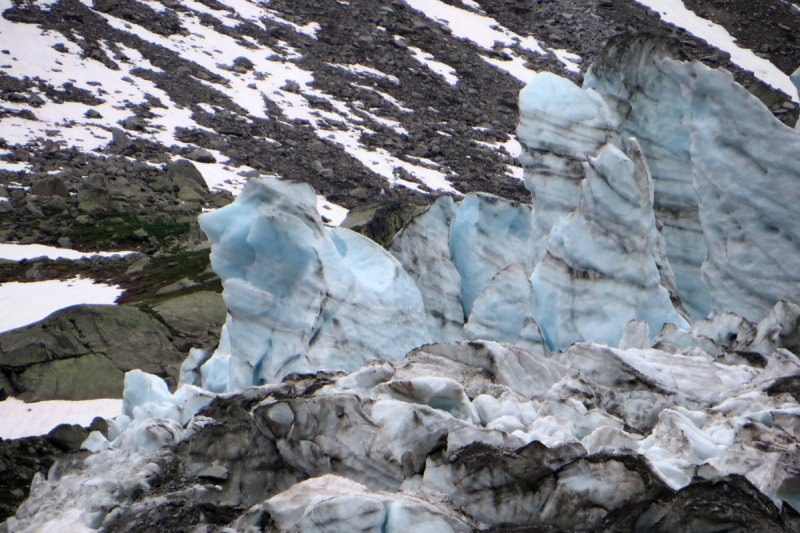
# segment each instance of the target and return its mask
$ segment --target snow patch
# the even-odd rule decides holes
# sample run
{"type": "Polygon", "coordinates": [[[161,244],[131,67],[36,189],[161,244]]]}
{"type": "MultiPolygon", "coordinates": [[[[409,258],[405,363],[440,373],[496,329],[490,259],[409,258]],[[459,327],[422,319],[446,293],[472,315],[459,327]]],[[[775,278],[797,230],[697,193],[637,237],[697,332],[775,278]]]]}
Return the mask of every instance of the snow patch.
{"type": "Polygon", "coordinates": [[[117,286],[96,283],[92,280],[78,277],[68,280],[51,280],[25,283],[11,282],[0,284],[0,333],[22,327],[36,322],[63,308],[81,304],[113,304],[125,290],[117,286]]]}
{"type": "Polygon", "coordinates": [[[741,48],[735,44],[736,39],[723,27],[700,17],[686,7],[681,0],[635,0],[639,3],[646,6],[660,14],[662,19],[667,22],[683,29],[707,42],[711,45],[729,53],[733,62],[743,69],[751,71],[757,77],[766,83],[784,92],[792,98],[795,102],[799,102],[797,89],[788,76],[781,71],[768,60],[760,57],[750,50],[741,48]]]}
{"type": "Polygon", "coordinates": [[[422,50],[416,47],[409,46],[408,49],[412,54],[412,56],[415,60],[429,68],[433,72],[443,77],[449,85],[456,85],[460,79],[455,74],[455,70],[451,67],[435,60],[433,55],[422,50]]]}
{"type": "Polygon", "coordinates": [[[77,401],[69,401],[57,400],[32,403],[26,403],[11,397],[0,403],[0,439],[15,439],[46,434],[60,424],[78,424],[85,427],[89,425],[96,416],[108,419],[119,416],[122,411],[122,399],[104,399],[77,401]]]}
{"type": "Polygon", "coordinates": [[[38,244],[31,244],[25,245],[6,243],[0,244],[0,259],[16,261],[20,261],[24,259],[32,259],[42,257],[46,257],[53,260],[61,258],[75,260],[96,255],[104,257],[110,257],[116,255],[124,256],[137,253],[133,251],[105,252],[84,252],[38,244]]]}

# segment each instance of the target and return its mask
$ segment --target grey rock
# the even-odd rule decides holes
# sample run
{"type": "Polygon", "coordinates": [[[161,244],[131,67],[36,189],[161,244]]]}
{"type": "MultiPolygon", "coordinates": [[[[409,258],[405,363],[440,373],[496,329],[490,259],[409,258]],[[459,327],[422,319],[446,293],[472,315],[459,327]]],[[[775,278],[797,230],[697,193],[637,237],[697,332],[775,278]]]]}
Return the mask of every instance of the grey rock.
{"type": "Polygon", "coordinates": [[[194,202],[201,203],[205,201],[204,196],[197,193],[193,188],[187,187],[182,187],[178,192],[177,198],[185,202],[194,202]]]}
{"type": "Polygon", "coordinates": [[[215,163],[216,160],[211,152],[200,148],[198,148],[185,156],[189,159],[202,163],[215,163]]]}
{"type": "Polygon", "coordinates": [[[423,145],[416,145],[411,153],[413,156],[422,158],[427,157],[430,155],[428,148],[423,145]]]}
{"type": "Polygon", "coordinates": [[[187,278],[182,279],[177,281],[158,290],[156,295],[162,295],[167,294],[188,288],[199,285],[187,278]]]}
{"type": "Polygon", "coordinates": [[[752,84],[746,90],[763,102],[766,106],[770,107],[781,102],[783,98],[780,93],[768,85],[755,79],[752,84]]]}
{"type": "Polygon", "coordinates": [[[110,11],[114,8],[119,4],[119,0],[93,0],[93,8],[97,11],[102,13],[106,13],[110,11]]]}
{"type": "Polygon", "coordinates": [[[369,197],[369,193],[363,188],[361,186],[350,191],[349,194],[352,198],[361,199],[366,199],[369,197]]]}
{"type": "Polygon", "coordinates": [[[24,205],[20,211],[20,215],[36,218],[44,218],[44,214],[40,208],[36,204],[29,202],[24,205]]]}
{"type": "Polygon", "coordinates": [[[58,196],[52,196],[54,197],[46,198],[42,203],[42,207],[44,211],[59,212],[63,212],[69,209],[68,205],[62,197],[58,196]]]}
{"type": "Polygon", "coordinates": [[[38,323],[0,334],[0,368],[12,374],[16,393],[31,392],[37,400],[58,399],[85,399],[121,397],[123,373],[137,368],[176,381],[183,355],[173,348],[168,329],[155,319],[133,307],[108,305],[79,305],[57,311],[38,323]]]}
{"type": "Polygon", "coordinates": [[[211,332],[215,337],[226,320],[227,309],[221,294],[208,291],[202,291],[168,300],[156,306],[152,309],[159,314],[170,327],[180,332],[197,337],[207,336],[211,332]]]}
{"type": "Polygon", "coordinates": [[[31,193],[38,196],[59,196],[63,198],[68,198],[70,195],[65,183],[57,176],[53,176],[41,179],[34,182],[31,187],[31,193]]]}
{"type": "Polygon", "coordinates": [[[246,57],[240,56],[233,60],[233,64],[237,67],[242,67],[245,71],[254,69],[254,65],[251,60],[246,57]]]}
{"type": "Polygon", "coordinates": [[[224,207],[224,206],[228,205],[234,201],[233,195],[228,191],[221,191],[215,195],[211,200],[211,204],[216,208],[224,207]]]}
{"type": "Polygon", "coordinates": [[[192,162],[183,159],[169,164],[167,174],[162,176],[150,186],[155,190],[161,192],[178,192],[185,189],[192,190],[202,197],[208,193],[208,188],[202,175],[192,162]]]}
{"type": "Polygon", "coordinates": [[[111,196],[108,191],[102,188],[91,185],[79,192],[77,197],[79,210],[90,215],[97,215],[105,212],[111,208],[111,196]]]}
{"type": "Polygon", "coordinates": [[[142,271],[146,267],[150,264],[150,256],[145,256],[130,265],[125,273],[128,274],[136,274],[142,271]]]}
{"type": "Polygon", "coordinates": [[[58,448],[65,452],[75,451],[80,450],[81,445],[89,435],[89,431],[76,424],[60,424],[53,429],[47,434],[47,438],[58,448]]]}
{"type": "Polygon", "coordinates": [[[132,144],[131,140],[128,136],[122,129],[114,127],[115,128],[111,128],[112,137],[112,141],[116,149],[120,151],[124,150],[132,144]]]}
{"type": "Polygon", "coordinates": [[[219,465],[214,465],[206,468],[199,472],[197,475],[198,478],[205,478],[215,480],[226,480],[228,477],[228,469],[223,466],[219,465]]]}
{"type": "Polygon", "coordinates": [[[99,398],[118,398],[122,397],[124,373],[111,359],[101,354],[89,354],[77,357],[42,362],[26,368],[13,378],[15,389],[21,393],[29,393],[28,397],[35,400],[83,400],[99,398]]]}
{"type": "Polygon", "coordinates": [[[95,417],[90,424],[86,430],[90,433],[95,431],[99,432],[105,436],[108,437],[109,424],[104,418],[100,417],[95,417]]]}
{"type": "Polygon", "coordinates": [[[281,90],[283,90],[291,92],[298,92],[301,88],[299,84],[295,81],[289,80],[281,88],[281,90]]]}
{"type": "Polygon", "coordinates": [[[143,131],[145,128],[145,122],[139,117],[130,117],[124,120],[124,125],[125,129],[143,131]]]}
{"type": "Polygon", "coordinates": [[[425,210],[427,206],[394,202],[386,205],[352,209],[348,214],[341,226],[360,233],[381,244],[388,242],[413,216],[425,210]]]}

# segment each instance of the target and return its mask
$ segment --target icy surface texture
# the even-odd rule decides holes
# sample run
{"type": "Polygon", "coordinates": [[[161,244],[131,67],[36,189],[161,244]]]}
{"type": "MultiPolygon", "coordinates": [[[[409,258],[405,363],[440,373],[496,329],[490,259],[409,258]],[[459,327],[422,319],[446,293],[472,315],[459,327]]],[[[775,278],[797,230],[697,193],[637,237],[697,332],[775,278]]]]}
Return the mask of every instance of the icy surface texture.
{"type": "MultiPolygon", "coordinates": [[[[729,329],[740,331],[742,345],[751,345],[768,329],[784,340],[798,338],[795,310],[783,304],[757,326],[731,315],[705,322],[691,335],[716,337],[722,353],[714,356],[697,349],[689,354],[634,348],[622,350],[585,342],[549,358],[502,342],[464,342],[427,345],[396,361],[374,361],[349,374],[294,375],[281,382],[218,397],[181,425],[173,420],[154,420],[127,428],[107,450],[55,466],[47,477],[35,480],[30,497],[2,533],[52,530],[55,526],[76,529],[145,530],[170,515],[182,528],[196,523],[200,514],[227,508],[230,531],[247,532],[271,519],[276,531],[468,531],[502,523],[543,523],[569,530],[621,531],[626,520],[652,524],[645,531],[675,531],[674,521],[694,521],[696,531],[708,531],[707,516],[691,509],[700,502],[726,507],[725,521],[753,531],[789,531],[776,504],[800,506],[797,436],[800,408],[796,398],[800,360],[785,348],[778,348],[756,364],[727,364],[729,329]],[[138,447],[135,437],[144,431],[163,436],[162,447],[138,447]]],[[[138,375],[131,378],[132,393],[126,399],[127,413],[149,404],[168,404],[169,396],[153,381],[138,375]]],[[[628,324],[626,340],[641,338],[644,326],[628,324]]]]}
{"type": "Polygon", "coordinates": [[[450,250],[450,226],[456,207],[450,196],[441,196],[428,210],[412,218],[409,222],[390,242],[387,249],[401,264],[420,290],[426,310],[428,330],[434,342],[449,342],[463,339],[462,327],[464,323],[464,313],[461,302],[461,277],[453,262],[450,250]]]}
{"type": "Polygon", "coordinates": [[[484,193],[474,193],[466,196],[460,204],[451,224],[450,235],[450,248],[454,263],[461,275],[461,299],[465,317],[469,317],[475,299],[489,286],[496,274],[507,267],[514,265],[527,274],[531,273],[535,264],[531,251],[531,207],[484,193]]]}
{"type": "Polygon", "coordinates": [[[491,283],[474,301],[469,320],[462,330],[468,340],[487,340],[505,342],[517,345],[526,349],[545,353],[544,340],[538,325],[533,317],[534,301],[533,287],[528,277],[517,265],[511,265],[495,275],[491,283]]]}
{"type": "Polygon", "coordinates": [[[621,143],[617,132],[629,113],[629,105],[624,101],[593,90],[584,91],[568,80],[547,72],[543,72],[536,75],[520,93],[520,123],[517,130],[518,138],[526,150],[522,157],[525,173],[525,183],[532,195],[534,209],[532,242],[534,264],[542,260],[546,252],[548,234],[560,217],[576,209],[580,193],[580,182],[584,178],[582,164],[602,146],[611,143],[621,147],[621,143]]]}
{"type": "Polygon", "coordinates": [[[710,69],[698,63],[685,64],[666,59],[656,63],[663,72],[680,83],[685,94],[691,94],[691,154],[694,170],[694,180],[700,203],[700,218],[709,250],[708,260],[703,264],[703,279],[710,293],[715,311],[731,311],[753,320],[762,319],[779,299],[800,302],[800,270],[789,266],[800,264],[800,227],[796,222],[796,206],[800,198],[800,134],[779,122],[761,102],[735,83],[729,73],[710,69]]]}
{"type": "Polygon", "coordinates": [[[249,526],[259,527],[266,520],[272,521],[276,532],[349,533],[356,531],[383,533],[470,533],[476,524],[463,516],[449,500],[431,492],[405,493],[373,493],[367,487],[344,478],[332,475],[326,475],[299,483],[288,490],[250,509],[236,524],[240,531],[249,526]]]}
{"type": "MultiPolygon", "coordinates": [[[[618,148],[627,148],[629,138],[638,138],[654,179],[654,209],[664,237],[665,252],[673,271],[677,294],[693,320],[728,310],[759,321],[779,299],[800,300],[800,274],[785,265],[800,262],[800,242],[791,213],[799,192],[798,133],[779,122],[759,100],[735,83],[729,74],[695,63],[686,63],[673,59],[678,53],[669,40],[640,36],[622,36],[614,39],[586,75],[583,90],[550,74],[539,75],[521,92],[519,138],[525,146],[526,181],[535,201],[534,242],[542,244],[558,217],[578,205],[580,177],[576,166],[598,150],[604,136],[618,148]],[[599,106],[598,102],[620,102],[615,106],[599,106]],[[609,109],[621,110],[610,116],[609,109]]],[[[541,260],[543,246],[534,244],[534,257],[541,260]]]]}
{"type": "MultiPolygon", "coordinates": [[[[579,208],[559,220],[550,232],[547,257],[536,267],[531,278],[536,296],[534,315],[551,350],[561,350],[576,342],[588,339],[613,346],[619,345],[623,325],[631,320],[646,321],[655,332],[668,323],[689,327],[671,302],[669,290],[664,285],[656,260],[659,255],[659,236],[653,210],[653,184],[645,161],[635,140],[630,140],[627,156],[611,144],[605,146],[585,164],[586,179],[582,182],[579,208]]],[[[669,269],[667,262],[661,270],[669,269]]]]}
{"type": "Polygon", "coordinates": [[[455,205],[450,197],[441,197],[426,211],[414,217],[409,223],[387,246],[388,251],[395,256],[420,289],[425,306],[429,334],[434,341],[491,340],[506,342],[539,351],[545,350],[541,333],[533,318],[533,290],[529,280],[534,264],[531,255],[531,207],[484,193],[472,193],[455,205]]]}
{"type": "Polygon", "coordinates": [[[324,369],[351,370],[372,359],[400,358],[411,349],[430,341],[421,294],[413,281],[394,258],[369,239],[348,230],[324,227],[316,210],[316,196],[309,185],[265,178],[250,181],[236,201],[227,207],[200,217],[202,227],[212,243],[212,266],[222,279],[229,316],[226,324],[229,352],[223,347],[206,364],[212,366],[229,357],[227,390],[240,390],[251,385],[277,381],[291,372],[311,372],[324,369]]]}
{"type": "Polygon", "coordinates": [[[654,206],[656,214],[664,226],[661,230],[665,238],[669,262],[675,274],[678,290],[683,303],[693,320],[707,317],[712,310],[710,297],[702,282],[700,268],[708,253],[700,222],[698,199],[693,183],[693,169],[690,151],[691,139],[684,122],[690,113],[691,102],[685,100],[680,83],[660,71],[656,66],[654,57],[676,57],[680,53],[670,40],[648,37],[624,36],[613,41],[587,72],[583,85],[586,90],[595,90],[621,98],[630,104],[630,115],[618,130],[624,145],[631,136],[638,140],[645,155],[654,181],[654,206]]]}

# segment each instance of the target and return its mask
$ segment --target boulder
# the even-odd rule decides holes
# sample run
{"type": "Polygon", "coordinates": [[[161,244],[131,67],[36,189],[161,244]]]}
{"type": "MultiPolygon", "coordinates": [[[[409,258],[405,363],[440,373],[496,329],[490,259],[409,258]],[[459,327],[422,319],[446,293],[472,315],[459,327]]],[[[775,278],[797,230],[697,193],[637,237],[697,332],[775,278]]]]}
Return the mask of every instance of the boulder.
{"type": "Polygon", "coordinates": [[[47,435],[48,440],[59,449],[65,452],[75,451],[80,450],[82,442],[89,436],[89,431],[77,424],[60,424],[50,431],[47,435]]]}
{"type": "Polygon", "coordinates": [[[215,163],[216,161],[212,153],[207,150],[201,149],[197,149],[185,156],[189,159],[202,163],[215,163]]]}
{"type": "Polygon", "coordinates": [[[55,176],[44,178],[34,182],[31,187],[31,193],[38,196],[58,196],[64,198],[69,198],[69,192],[67,187],[61,179],[55,176]]]}
{"type": "Polygon", "coordinates": [[[168,300],[152,308],[170,327],[182,333],[196,337],[204,337],[210,335],[216,338],[226,319],[227,309],[221,294],[208,291],[202,291],[168,300]]]}
{"type": "Polygon", "coordinates": [[[341,226],[350,229],[367,237],[380,244],[386,243],[414,216],[424,211],[427,207],[407,203],[394,202],[384,205],[353,209],[348,214],[341,226]]]}
{"type": "Polygon", "coordinates": [[[191,180],[200,186],[203,190],[208,191],[208,187],[202,173],[196,168],[194,164],[187,160],[182,159],[171,163],[168,166],[168,177],[174,182],[182,186],[187,180],[191,180]]]}
{"type": "Polygon", "coordinates": [[[85,213],[93,215],[100,214],[111,208],[111,198],[107,190],[97,187],[89,187],[82,190],[78,194],[78,209],[85,213]]]}
{"type": "Polygon", "coordinates": [[[0,370],[11,378],[14,390],[9,392],[18,394],[27,393],[26,398],[34,400],[64,399],[71,400],[121,397],[124,373],[135,368],[163,376],[174,384],[183,355],[173,348],[169,331],[157,320],[134,307],[107,305],[79,305],[57,311],[38,323],[0,334],[0,370]]]}
{"type": "MultiPolygon", "coordinates": [[[[115,127],[116,128],[111,128],[112,137],[112,141],[115,148],[119,151],[121,151],[128,147],[132,144],[131,140],[123,130],[115,127]]],[[[105,3],[105,0],[102,1],[105,3]]]]}
{"type": "Polygon", "coordinates": [[[102,354],[89,354],[66,359],[47,361],[27,367],[18,374],[12,374],[12,381],[16,390],[24,394],[23,398],[27,400],[84,400],[100,398],[117,398],[122,397],[124,373],[109,358],[102,354]]]}
{"type": "Polygon", "coordinates": [[[209,190],[204,178],[200,172],[191,161],[185,160],[179,160],[169,164],[167,174],[161,177],[151,185],[154,190],[161,192],[178,192],[180,197],[185,201],[201,201],[209,194],[209,190]]]}
{"type": "Polygon", "coordinates": [[[55,212],[63,212],[68,210],[68,206],[62,197],[58,196],[53,196],[49,198],[42,202],[42,207],[44,211],[55,212]]]}
{"type": "Polygon", "coordinates": [[[194,282],[188,278],[183,278],[179,280],[162,288],[157,291],[157,295],[167,294],[178,291],[198,285],[198,284],[194,282]]]}

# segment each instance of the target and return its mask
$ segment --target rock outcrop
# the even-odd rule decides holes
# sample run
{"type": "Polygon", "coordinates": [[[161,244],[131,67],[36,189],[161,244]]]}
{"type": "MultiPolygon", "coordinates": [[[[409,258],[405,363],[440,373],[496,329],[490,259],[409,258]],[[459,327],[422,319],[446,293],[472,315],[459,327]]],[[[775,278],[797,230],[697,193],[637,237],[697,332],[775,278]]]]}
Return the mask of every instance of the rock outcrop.
{"type": "Polygon", "coordinates": [[[173,387],[177,384],[180,364],[185,356],[173,347],[169,330],[157,320],[134,307],[106,305],[79,305],[57,311],[44,320],[33,325],[0,334],[0,370],[13,388],[9,391],[20,395],[27,400],[118,398],[122,396],[124,374],[131,370],[140,369],[166,379],[173,387]]]}

